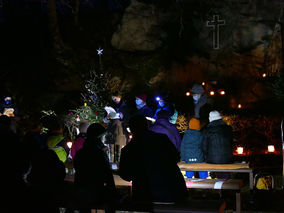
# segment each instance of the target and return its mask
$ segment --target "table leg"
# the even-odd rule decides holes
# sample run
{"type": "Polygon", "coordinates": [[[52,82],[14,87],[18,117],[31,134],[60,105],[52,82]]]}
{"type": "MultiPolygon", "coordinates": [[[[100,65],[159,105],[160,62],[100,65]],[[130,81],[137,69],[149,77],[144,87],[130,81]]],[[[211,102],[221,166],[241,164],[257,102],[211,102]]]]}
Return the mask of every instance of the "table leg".
{"type": "Polygon", "coordinates": [[[250,190],[253,190],[253,172],[250,172],[249,175],[249,182],[250,190]]]}

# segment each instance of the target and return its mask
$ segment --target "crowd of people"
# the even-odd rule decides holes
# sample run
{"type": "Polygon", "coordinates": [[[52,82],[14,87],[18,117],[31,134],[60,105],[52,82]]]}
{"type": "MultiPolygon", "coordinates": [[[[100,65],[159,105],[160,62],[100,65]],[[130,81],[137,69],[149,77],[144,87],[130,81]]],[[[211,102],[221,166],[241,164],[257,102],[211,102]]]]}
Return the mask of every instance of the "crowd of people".
{"type": "MultiPolygon", "coordinates": [[[[79,123],[79,133],[73,143],[71,150],[67,146],[62,131],[62,127],[56,117],[51,117],[46,121],[49,131],[46,135],[41,133],[40,122],[44,122],[37,117],[31,121],[31,127],[21,139],[11,127],[12,116],[7,113],[5,106],[1,108],[0,129],[3,142],[5,164],[4,171],[5,181],[1,183],[7,188],[7,197],[21,203],[20,208],[27,208],[31,212],[47,212],[58,212],[59,202],[62,196],[68,197],[76,203],[81,212],[90,212],[91,206],[106,202],[112,205],[127,200],[120,195],[115,186],[111,164],[116,163],[118,167],[117,174],[126,181],[132,181],[132,195],[130,201],[140,203],[165,202],[169,203],[182,202],[187,199],[187,190],[184,177],[176,163],[183,161],[187,163],[200,163],[204,162],[216,164],[227,164],[232,162],[232,128],[223,121],[220,112],[214,110],[214,106],[204,92],[202,85],[197,84],[192,87],[193,112],[189,112],[189,129],[182,135],[175,125],[178,112],[174,107],[174,103],[170,103],[165,95],[157,100],[157,107],[155,111],[147,105],[147,94],[139,94],[135,97],[135,101],[137,109],[135,113],[131,114],[121,95],[117,93],[112,96],[113,102],[111,106],[105,106],[106,116],[103,123],[96,123],[90,124],[85,121],[79,123]],[[64,182],[66,173],[65,165],[68,160],[72,161],[75,171],[73,193],[62,193],[66,188],[64,182]],[[9,156],[12,150],[14,156],[9,156]]],[[[189,178],[196,176],[203,178],[208,178],[208,172],[202,172],[196,173],[188,172],[184,175],[189,178]]],[[[12,207],[19,208],[19,204],[12,207]]],[[[8,103],[5,98],[4,105],[8,103]]]]}

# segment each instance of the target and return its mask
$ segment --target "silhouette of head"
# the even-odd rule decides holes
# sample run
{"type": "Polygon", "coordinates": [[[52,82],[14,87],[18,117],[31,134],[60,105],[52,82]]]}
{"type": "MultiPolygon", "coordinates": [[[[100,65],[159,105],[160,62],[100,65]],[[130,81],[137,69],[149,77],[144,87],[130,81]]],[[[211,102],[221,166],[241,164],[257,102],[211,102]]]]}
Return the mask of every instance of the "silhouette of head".
{"type": "Polygon", "coordinates": [[[79,132],[82,133],[86,133],[89,126],[88,122],[84,121],[82,121],[81,123],[80,121],[79,128],[79,132]]]}
{"type": "Polygon", "coordinates": [[[87,130],[87,138],[90,140],[95,140],[101,137],[106,131],[105,128],[100,124],[98,123],[94,123],[90,125],[87,130]]]}
{"type": "Polygon", "coordinates": [[[157,113],[157,118],[160,119],[160,118],[169,119],[170,115],[170,113],[169,112],[165,110],[162,110],[157,113]]]}
{"type": "Polygon", "coordinates": [[[131,117],[129,121],[129,125],[130,129],[134,136],[137,135],[141,134],[142,133],[148,129],[148,123],[146,118],[142,115],[136,115],[132,117],[131,117]]]}

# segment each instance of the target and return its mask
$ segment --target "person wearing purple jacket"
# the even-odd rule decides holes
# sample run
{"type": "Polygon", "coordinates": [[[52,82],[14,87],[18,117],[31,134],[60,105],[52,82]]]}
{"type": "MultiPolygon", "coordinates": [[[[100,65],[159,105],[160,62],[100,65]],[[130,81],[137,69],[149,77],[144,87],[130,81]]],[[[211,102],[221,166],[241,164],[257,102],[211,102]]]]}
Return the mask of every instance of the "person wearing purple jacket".
{"type": "Polygon", "coordinates": [[[154,132],[167,135],[170,140],[175,146],[178,151],[180,151],[181,141],[180,132],[179,134],[178,130],[175,125],[169,122],[170,114],[169,112],[165,110],[162,110],[157,113],[157,119],[154,124],[150,127],[150,130],[154,132]]]}

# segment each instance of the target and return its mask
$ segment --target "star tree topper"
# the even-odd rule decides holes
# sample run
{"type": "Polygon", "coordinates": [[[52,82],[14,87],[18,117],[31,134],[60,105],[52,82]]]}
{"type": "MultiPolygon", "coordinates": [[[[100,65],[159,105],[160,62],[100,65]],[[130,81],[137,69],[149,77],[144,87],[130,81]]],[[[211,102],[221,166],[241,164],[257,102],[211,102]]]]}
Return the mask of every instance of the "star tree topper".
{"type": "Polygon", "coordinates": [[[103,49],[99,48],[98,50],[97,48],[97,53],[99,56],[103,54],[103,49]]]}

